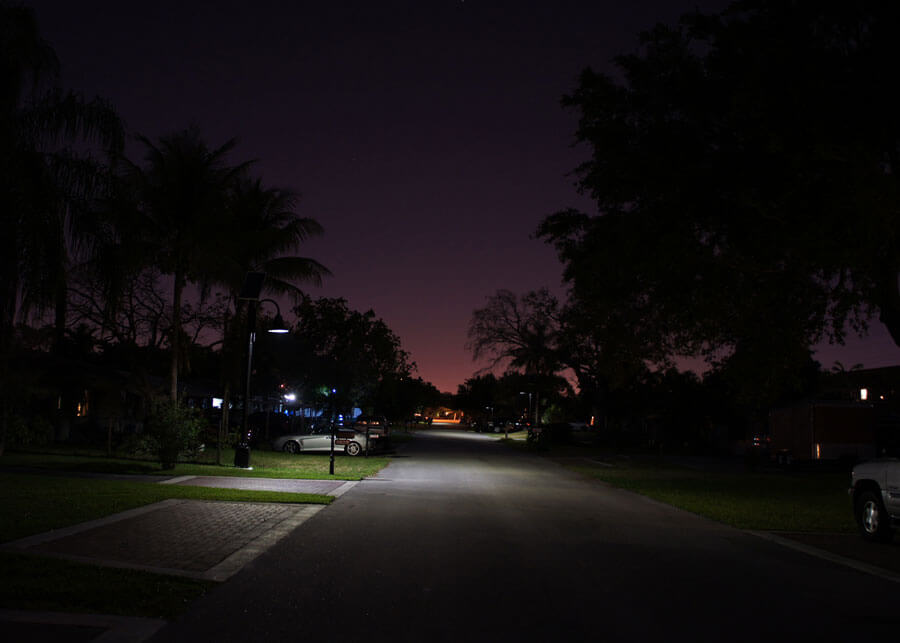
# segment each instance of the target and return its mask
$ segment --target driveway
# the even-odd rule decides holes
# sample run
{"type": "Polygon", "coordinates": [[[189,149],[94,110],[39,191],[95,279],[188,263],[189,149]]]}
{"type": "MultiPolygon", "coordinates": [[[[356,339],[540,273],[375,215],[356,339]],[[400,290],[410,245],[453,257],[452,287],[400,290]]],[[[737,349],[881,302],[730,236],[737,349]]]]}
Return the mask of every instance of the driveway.
{"type": "Polygon", "coordinates": [[[435,430],[421,433],[379,477],[361,482],[195,604],[181,620],[159,631],[154,641],[334,640],[339,641],[636,641],[653,640],[732,641],[893,638],[900,629],[900,613],[896,609],[897,583],[817,558],[625,491],[584,480],[544,460],[506,448],[479,434],[435,430]]]}

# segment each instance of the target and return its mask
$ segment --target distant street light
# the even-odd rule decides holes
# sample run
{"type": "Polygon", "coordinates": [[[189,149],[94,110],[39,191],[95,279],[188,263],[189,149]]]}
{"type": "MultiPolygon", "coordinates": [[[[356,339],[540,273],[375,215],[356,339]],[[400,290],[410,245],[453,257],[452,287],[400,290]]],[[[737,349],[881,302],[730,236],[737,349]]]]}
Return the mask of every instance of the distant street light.
{"type": "Polygon", "coordinates": [[[528,395],[528,411],[525,418],[529,418],[531,413],[532,405],[532,392],[521,392],[518,394],[523,395],[528,395]]]}
{"type": "Polygon", "coordinates": [[[248,301],[247,333],[246,337],[247,355],[245,377],[245,386],[242,417],[242,430],[241,439],[235,450],[234,466],[242,468],[250,468],[250,452],[249,441],[250,437],[249,420],[249,414],[253,349],[255,341],[256,319],[259,305],[263,303],[272,303],[276,309],[276,316],[271,327],[268,332],[276,334],[284,334],[290,331],[281,316],[279,304],[273,299],[259,299],[266,273],[258,272],[248,272],[238,300],[248,301]]]}

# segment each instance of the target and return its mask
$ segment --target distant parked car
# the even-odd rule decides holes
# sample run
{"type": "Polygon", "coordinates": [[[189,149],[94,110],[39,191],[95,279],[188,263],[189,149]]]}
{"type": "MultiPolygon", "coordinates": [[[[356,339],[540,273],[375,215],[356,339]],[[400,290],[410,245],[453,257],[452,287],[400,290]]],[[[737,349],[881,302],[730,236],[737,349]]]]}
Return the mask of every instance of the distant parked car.
{"type": "Polygon", "coordinates": [[[352,421],[353,426],[361,427],[363,428],[367,427],[371,429],[382,429],[386,434],[388,431],[389,424],[385,416],[367,415],[360,415],[352,421]]]}
{"type": "Polygon", "coordinates": [[[883,458],[855,465],[851,474],[850,494],[855,518],[862,536],[867,540],[879,542],[890,542],[893,536],[894,527],[900,524],[900,458],[883,458]]]}
{"type": "MultiPolygon", "coordinates": [[[[284,435],[277,438],[271,443],[274,450],[288,453],[319,452],[330,452],[332,429],[329,424],[322,424],[307,429],[302,433],[284,435]]],[[[334,428],[336,452],[343,452],[351,456],[360,455],[366,448],[366,433],[364,428],[336,426],[334,428]]],[[[378,443],[373,438],[368,448],[374,450],[378,443]]]]}
{"type": "Polygon", "coordinates": [[[369,439],[374,442],[370,448],[374,448],[376,444],[381,444],[386,447],[389,443],[390,439],[390,426],[388,421],[384,416],[362,415],[353,420],[352,427],[356,430],[365,434],[368,432],[369,439]]]}

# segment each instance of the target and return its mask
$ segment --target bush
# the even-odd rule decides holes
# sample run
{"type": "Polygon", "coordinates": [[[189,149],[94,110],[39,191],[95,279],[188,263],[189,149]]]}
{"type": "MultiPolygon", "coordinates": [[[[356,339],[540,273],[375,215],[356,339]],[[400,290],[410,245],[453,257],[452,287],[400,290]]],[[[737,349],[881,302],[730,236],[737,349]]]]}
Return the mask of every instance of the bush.
{"type": "Polygon", "coordinates": [[[53,434],[53,426],[45,417],[35,416],[28,420],[18,415],[12,415],[6,436],[7,443],[13,447],[29,447],[44,446],[51,441],[53,434]]]}
{"type": "Polygon", "coordinates": [[[179,402],[174,404],[169,401],[153,401],[147,420],[146,444],[149,450],[156,453],[163,469],[172,469],[181,454],[194,459],[201,448],[200,440],[201,432],[205,424],[204,420],[197,410],[190,408],[179,402]]]}
{"type": "Polygon", "coordinates": [[[156,454],[156,441],[145,434],[141,433],[134,433],[128,435],[121,439],[115,449],[118,454],[130,457],[144,458],[156,454]]]}

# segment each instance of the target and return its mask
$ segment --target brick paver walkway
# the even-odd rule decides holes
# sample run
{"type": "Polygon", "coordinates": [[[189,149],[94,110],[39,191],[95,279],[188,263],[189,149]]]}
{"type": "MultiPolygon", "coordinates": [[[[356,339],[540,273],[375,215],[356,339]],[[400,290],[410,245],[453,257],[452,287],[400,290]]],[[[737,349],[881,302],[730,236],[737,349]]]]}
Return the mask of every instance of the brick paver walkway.
{"type": "Polygon", "coordinates": [[[172,499],[80,525],[41,534],[3,545],[5,551],[28,551],[98,564],[131,568],[221,581],[233,575],[244,565],[322,509],[324,505],[200,501],[196,500],[172,499]]]}
{"type": "Polygon", "coordinates": [[[110,524],[89,529],[69,536],[39,544],[31,549],[40,552],[92,558],[151,567],[176,569],[200,572],[210,569],[228,556],[257,538],[265,531],[294,513],[296,508],[289,505],[218,502],[184,501],[110,524]]]}

